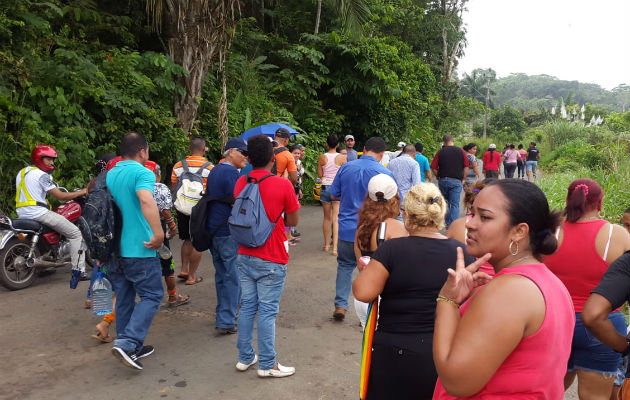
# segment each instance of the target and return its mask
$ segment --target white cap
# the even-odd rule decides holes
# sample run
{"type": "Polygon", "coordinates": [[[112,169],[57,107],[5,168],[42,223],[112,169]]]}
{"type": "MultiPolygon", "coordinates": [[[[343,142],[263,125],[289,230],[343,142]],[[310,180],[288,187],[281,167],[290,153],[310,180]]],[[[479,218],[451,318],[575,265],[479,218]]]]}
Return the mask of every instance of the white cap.
{"type": "Polygon", "coordinates": [[[354,140],[355,139],[354,136],[349,134],[350,135],[346,135],[344,139],[344,141],[346,141],[350,139],[354,140]]]}
{"type": "Polygon", "coordinates": [[[407,146],[406,145],[406,143],[401,141],[402,142],[399,142],[397,146],[398,148],[403,147],[407,146]]]}
{"type": "Polygon", "coordinates": [[[489,145],[489,148],[492,149],[496,149],[496,144],[493,143],[489,145]]]}
{"type": "Polygon", "coordinates": [[[368,194],[371,200],[376,201],[387,201],[394,197],[398,191],[397,185],[393,178],[386,174],[378,174],[371,178],[368,184],[368,194]]]}

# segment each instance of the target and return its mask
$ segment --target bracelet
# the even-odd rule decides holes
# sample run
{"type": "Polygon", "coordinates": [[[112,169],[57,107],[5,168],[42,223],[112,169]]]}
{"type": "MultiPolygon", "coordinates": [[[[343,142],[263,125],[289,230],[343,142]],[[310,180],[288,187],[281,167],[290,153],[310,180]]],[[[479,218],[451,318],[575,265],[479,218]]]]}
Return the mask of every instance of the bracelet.
{"type": "Polygon", "coordinates": [[[174,223],[174,219],[172,217],[170,218],[166,220],[165,219],[165,223],[169,225],[173,223],[174,223]]]}
{"type": "Polygon", "coordinates": [[[442,301],[452,305],[458,308],[459,308],[459,304],[457,303],[453,300],[447,297],[442,295],[438,295],[438,296],[436,299],[436,301],[442,301]]]}

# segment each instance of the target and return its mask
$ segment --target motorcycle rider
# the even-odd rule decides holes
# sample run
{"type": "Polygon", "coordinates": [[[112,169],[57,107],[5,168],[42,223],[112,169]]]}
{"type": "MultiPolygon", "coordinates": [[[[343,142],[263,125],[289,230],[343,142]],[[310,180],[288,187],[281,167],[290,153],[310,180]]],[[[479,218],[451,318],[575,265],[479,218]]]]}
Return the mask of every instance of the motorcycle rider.
{"type": "Polygon", "coordinates": [[[53,180],[52,173],[55,169],[54,161],[58,156],[56,150],[50,145],[36,145],[31,154],[31,159],[34,165],[23,168],[16,176],[16,210],[20,219],[32,219],[50,228],[66,237],[69,243],[71,260],[73,268],[78,269],[83,273],[85,272],[85,258],[80,256],[80,251],[82,240],[82,236],[78,227],[59,214],[51,211],[46,199],[48,193],[60,201],[69,201],[88,194],[87,188],[72,192],[64,192],[60,190],[53,180]]]}

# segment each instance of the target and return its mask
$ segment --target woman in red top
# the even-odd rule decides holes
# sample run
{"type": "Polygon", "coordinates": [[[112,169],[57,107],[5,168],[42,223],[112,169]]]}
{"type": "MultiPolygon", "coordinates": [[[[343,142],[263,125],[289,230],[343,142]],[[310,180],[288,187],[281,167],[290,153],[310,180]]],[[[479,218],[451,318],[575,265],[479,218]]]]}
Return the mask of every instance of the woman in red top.
{"type": "MultiPolygon", "coordinates": [[[[613,387],[614,376],[619,366],[621,356],[609,347],[604,345],[587,331],[582,322],[581,315],[584,305],[591,292],[598,284],[611,263],[630,248],[630,235],[620,226],[611,224],[599,217],[602,205],[604,194],[599,184],[592,179],[577,179],[569,185],[564,213],[567,218],[556,233],[559,244],[558,250],[552,255],[545,258],[544,262],[550,269],[565,285],[571,295],[575,309],[576,317],[571,354],[565,379],[565,389],[569,387],[577,375],[578,381],[578,394],[581,399],[591,399],[595,398],[608,399],[613,387]]],[[[609,314],[609,319],[619,332],[626,332],[625,319],[618,310],[609,314]]]]}
{"type": "Polygon", "coordinates": [[[540,261],[541,255],[552,254],[556,249],[557,243],[553,233],[559,223],[559,215],[550,211],[546,197],[536,185],[515,178],[490,182],[475,198],[472,211],[473,218],[467,222],[467,252],[480,258],[465,268],[460,248],[455,270],[449,270],[449,277],[440,292],[437,303],[433,347],[434,360],[439,377],[433,399],[450,399],[461,397],[484,399],[561,399],[563,395],[563,379],[566,363],[569,357],[574,315],[570,297],[564,285],[540,261]],[[475,272],[486,260],[493,264],[496,274],[493,279],[475,292],[474,288],[487,282],[488,276],[481,272],[475,272]]]}
{"type": "Polygon", "coordinates": [[[501,154],[496,151],[496,144],[490,144],[488,151],[484,154],[483,159],[484,166],[483,166],[485,178],[499,178],[499,166],[501,162],[501,154]]]}

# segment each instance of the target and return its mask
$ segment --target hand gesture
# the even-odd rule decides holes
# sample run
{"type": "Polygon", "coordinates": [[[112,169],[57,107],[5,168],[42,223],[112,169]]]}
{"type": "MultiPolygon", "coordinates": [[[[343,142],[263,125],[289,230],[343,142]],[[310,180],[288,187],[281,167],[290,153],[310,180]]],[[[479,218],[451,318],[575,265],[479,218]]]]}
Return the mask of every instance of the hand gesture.
{"type": "Polygon", "coordinates": [[[439,294],[455,301],[456,303],[460,304],[468,297],[474,288],[487,283],[492,278],[487,274],[482,272],[478,272],[479,267],[492,257],[489,252],[468,266],[465,266],[463,251],[461,247],[457,247],[457,258],[455,270],[448,268],[449,276],[439,294]]]}

